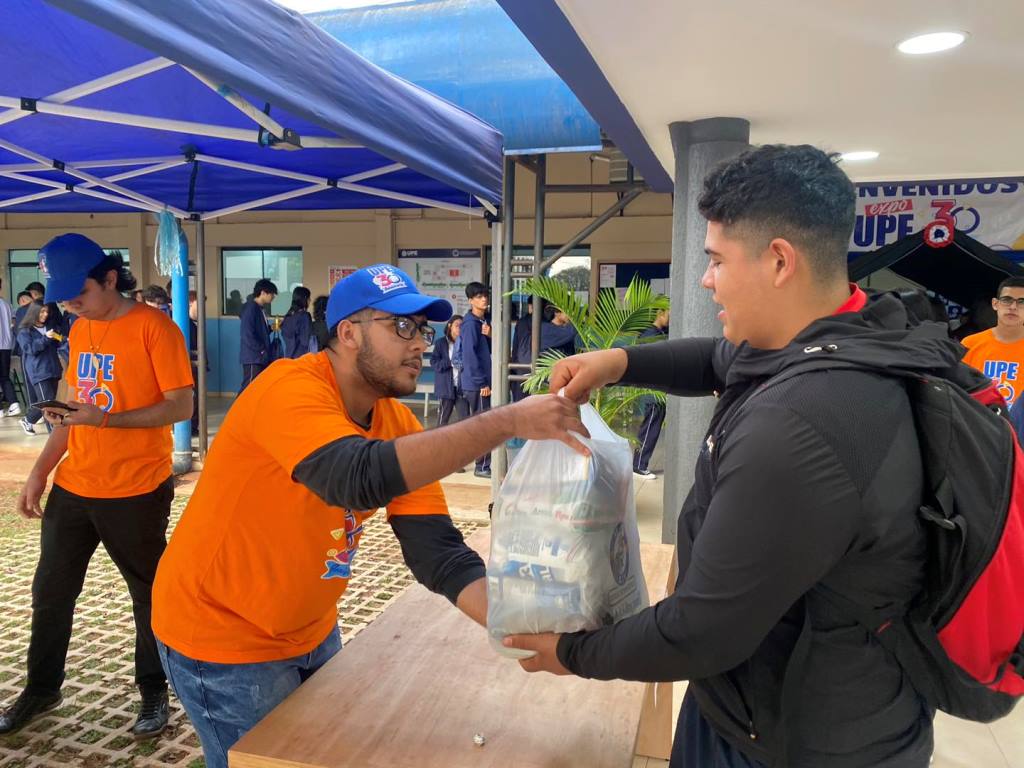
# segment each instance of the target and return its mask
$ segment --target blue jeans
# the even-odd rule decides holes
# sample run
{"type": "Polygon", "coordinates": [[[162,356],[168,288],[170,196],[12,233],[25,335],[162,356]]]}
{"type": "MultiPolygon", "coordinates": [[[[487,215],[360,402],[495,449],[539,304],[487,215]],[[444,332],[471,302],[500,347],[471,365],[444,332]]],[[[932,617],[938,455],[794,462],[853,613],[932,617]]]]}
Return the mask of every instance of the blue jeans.
{"type": "Polygon", "coordinates": [[[185,656],[157,640],[160,659],[169,681],[196,731],[202,744],[207,768],[227,768],[227,752],[238,740],[341,649],[342,644],[339,630],[336,626],[323,642],[310,653],[280,661],[238,664],[226,664],[198,661],[185,656]]]}

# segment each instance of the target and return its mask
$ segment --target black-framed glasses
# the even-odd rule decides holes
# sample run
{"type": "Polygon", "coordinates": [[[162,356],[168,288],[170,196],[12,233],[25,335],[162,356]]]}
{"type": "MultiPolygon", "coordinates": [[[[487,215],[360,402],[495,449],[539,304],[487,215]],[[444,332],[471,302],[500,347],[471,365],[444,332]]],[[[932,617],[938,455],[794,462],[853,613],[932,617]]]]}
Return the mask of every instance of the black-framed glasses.
{"type": "Polygon", "coordinates": [[[418,331],[428,346],[433,344],[436,334],[435,329],[426,322],[419,324],[413,317],[398,315],[378,317],[361,320],[349,320],[353,323],[360,323],[382,321],[389,321],[393,323],[396,334],[404,340],[412,341],[418,331]]]}
{"type": "Polygon", "coordinates": [[[1024,308],[1024,297],[1019,298],[1015,298],[1011,296],[1005,295],[997,298],[996,301],[1002,306],[1006,308],[1012,307],[1015,303],[1018,309],[1024,308]]]}

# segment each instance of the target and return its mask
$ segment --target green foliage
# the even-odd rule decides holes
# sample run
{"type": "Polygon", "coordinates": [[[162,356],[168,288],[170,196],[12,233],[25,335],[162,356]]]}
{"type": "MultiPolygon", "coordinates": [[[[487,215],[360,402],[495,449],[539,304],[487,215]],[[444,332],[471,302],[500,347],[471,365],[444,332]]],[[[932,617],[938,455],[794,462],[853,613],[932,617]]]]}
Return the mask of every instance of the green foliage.
{"type": "MultiPolygon", "coordinates": [[[[567,315],[579,334],[585,351],[599,350],[633,345],[639,342],[638,335],[651,326],[658,312],[669,307],[668,297],[653,294],[648,282],[635,277],[621,300],[614,289],[606,288],[598,292],[592,314],[568,286],[555,278],[540,276],[527,281],[520,290],[550,303],[567,315]]],[[[664,403],[665,395],[657,391],[632,387],[612,386],[592,393],[591,401],[602,417],[614,430],[622,434],[642,402],[653,400],[664,403]]],[[[524,383],[524,390],[530,393],[546,391],[552,367],[565,356],[553,350],[545,353],[538,359],[536,369],[524,383]]]]}

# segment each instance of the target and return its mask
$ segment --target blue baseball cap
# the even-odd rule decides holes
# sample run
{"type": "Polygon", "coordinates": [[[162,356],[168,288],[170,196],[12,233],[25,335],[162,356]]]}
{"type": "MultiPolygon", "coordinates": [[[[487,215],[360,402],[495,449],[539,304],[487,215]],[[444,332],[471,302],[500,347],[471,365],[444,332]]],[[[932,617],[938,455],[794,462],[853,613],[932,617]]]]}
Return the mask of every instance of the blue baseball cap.
{"type": "Polygon", "coordinates": [[[382,264],[361,268],[337,283],[330,292],[326,314],[326,321],[329,328],[333,328],[337,323],[359,311],[368,308],[399,315],[411,315],[424,314],[429,321],[442,322],[448,320],[453,312],[451,304],[445,299],[421,294],[408,274],[394,266],[382,264]]]}
{"type": "Polygon", "coordinates": [[[101,247],[89,238],[77,233],[68,233],[53,238],[39,250],[39,260],[40,268],[48,277],[46,288],[46,300],[54,302],[67,301],[79,295],[82,291],[89,272],[103,261],[106,255],[101,247]]]}

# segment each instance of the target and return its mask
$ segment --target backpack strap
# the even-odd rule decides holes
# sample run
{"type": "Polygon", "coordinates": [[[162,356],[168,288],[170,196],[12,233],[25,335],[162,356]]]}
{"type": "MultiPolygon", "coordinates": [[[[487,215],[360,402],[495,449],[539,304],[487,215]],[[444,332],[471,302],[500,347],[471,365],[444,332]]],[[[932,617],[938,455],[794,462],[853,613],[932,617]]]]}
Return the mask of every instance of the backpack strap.
{"type": "Polygon", "coordinates": [[[800,693],[805,677],[805,670],[811,646],[812,630],[808,601],[806,596],[802,598],[803,608],[803,620],[800,632],[786,665],[784,673],[780,698],[778,727],[779,739],[778,749],[772,763],[772,768],[789,768],[788,751],[791,734],[795,731],[796,712],[799,708],[801,699],[800,693]]]}

